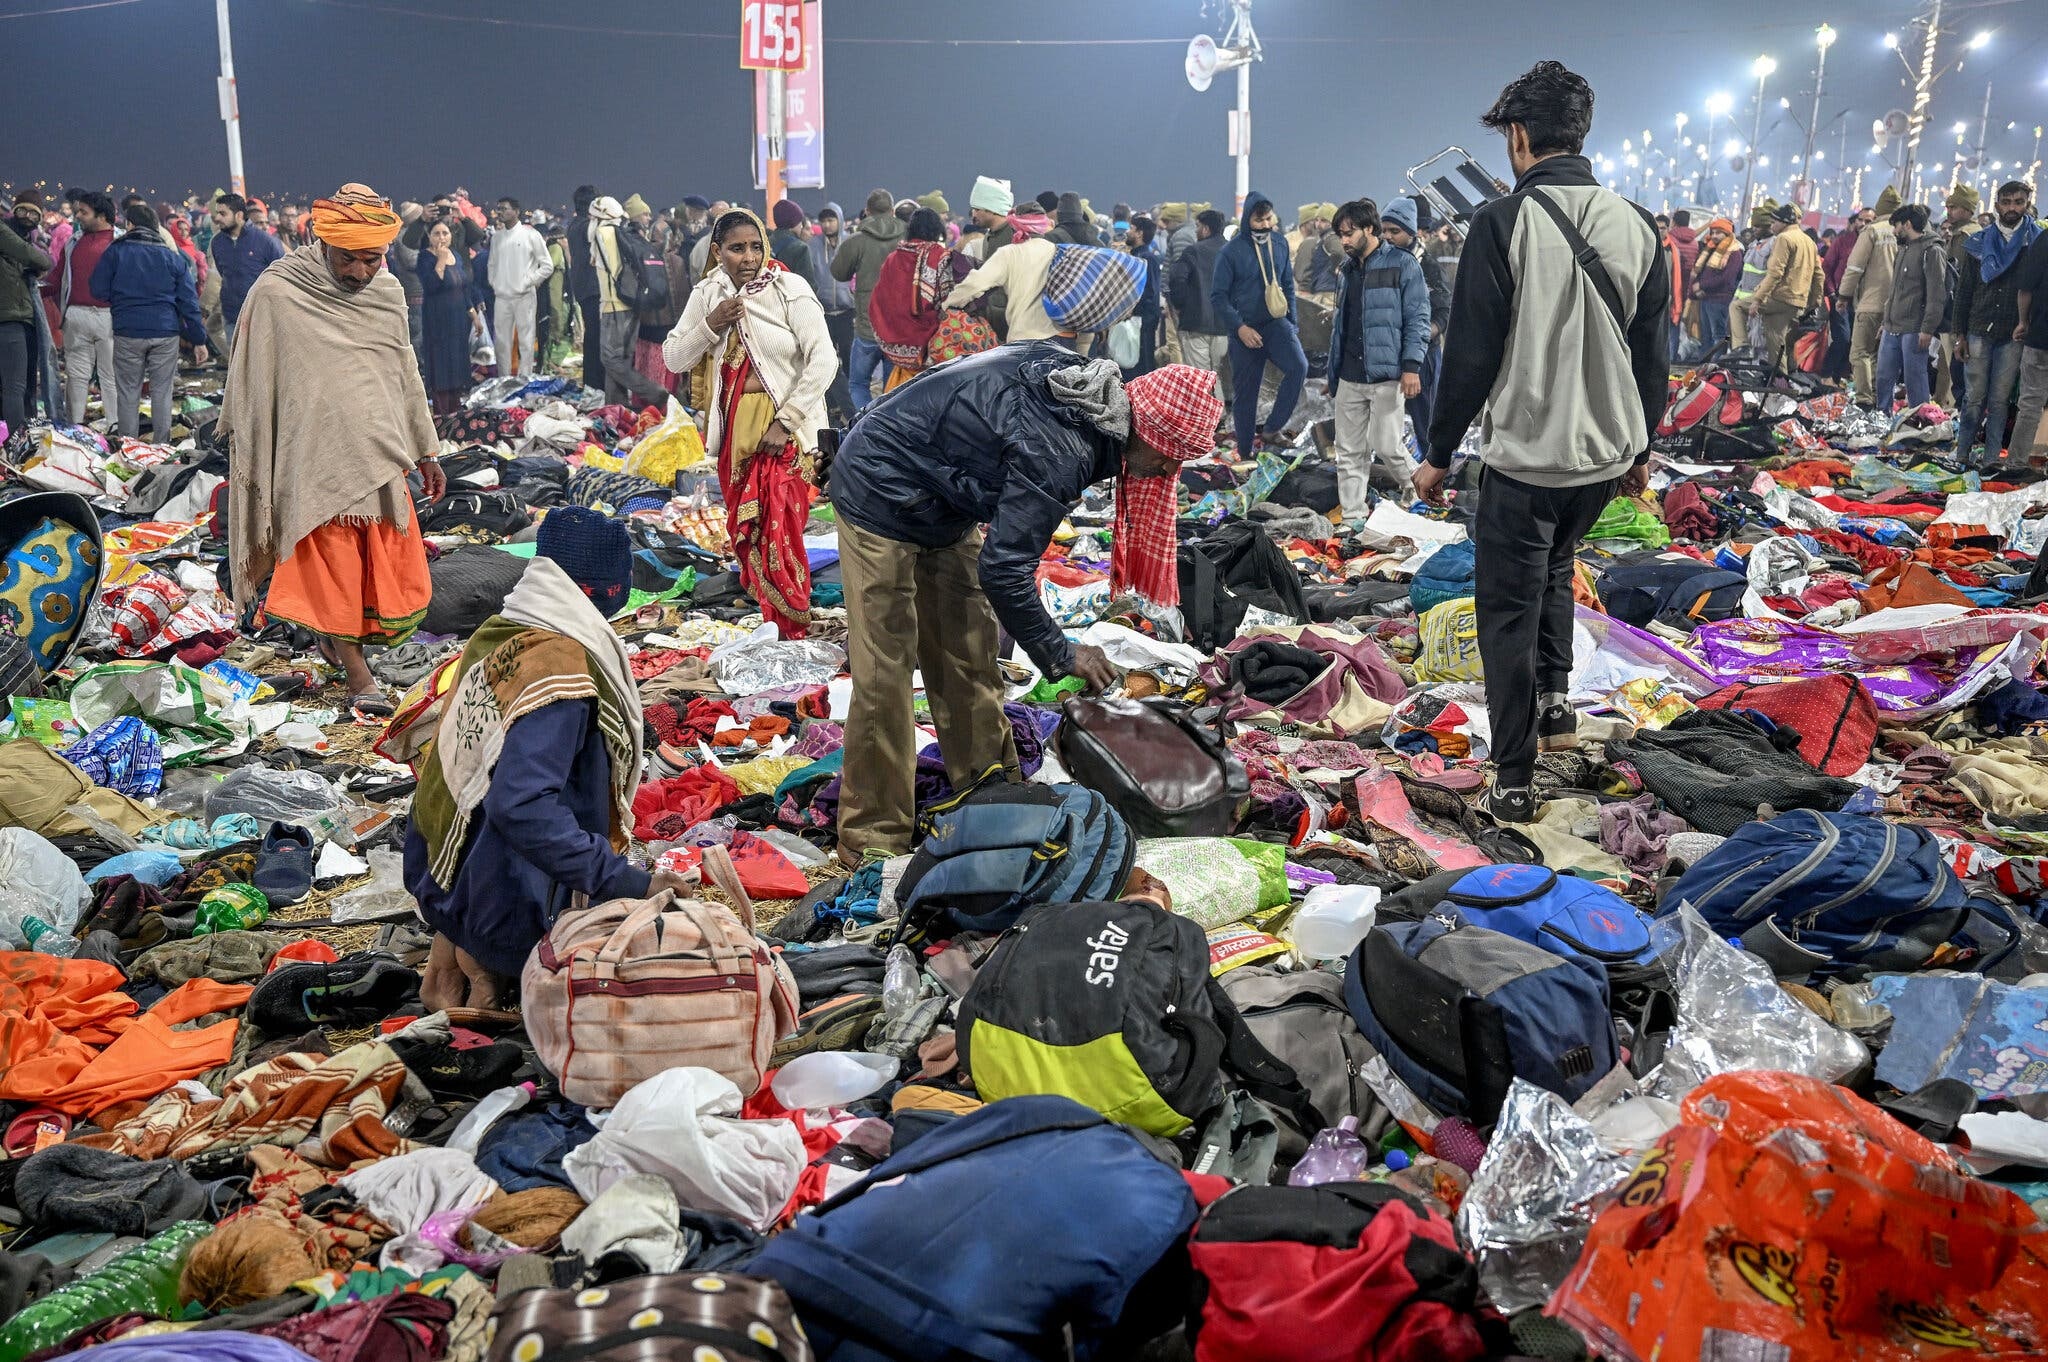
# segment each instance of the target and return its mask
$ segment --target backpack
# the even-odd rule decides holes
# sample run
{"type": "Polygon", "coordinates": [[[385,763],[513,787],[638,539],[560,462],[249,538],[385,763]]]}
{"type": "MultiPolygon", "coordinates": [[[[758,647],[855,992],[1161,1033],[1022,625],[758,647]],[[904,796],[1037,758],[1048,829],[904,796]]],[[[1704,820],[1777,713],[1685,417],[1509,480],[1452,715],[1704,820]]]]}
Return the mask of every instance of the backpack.
{"type": "Polygon", "coordinates": [[[1700,621],[1720,621],[1740,614],[1748,578],[1684,555],[1651,552],[1632,556],[1608,565],[1600,582],[1600,602],[1608,614],[1639,629],[1661,619],[1689,632],[1700,621]]]}
{"type": "Polygon", "coordinates": [[[1052,1357],[1119,1359],[1135,1355],[1151,1318],[1163,1333],[1179,1318],[1185,1300],[1186,1272],[1159,1271],[1194,1223],[1195,1202],[1182,1175],[1158,1159],[1133,1135],[1063,1096],[1028,1096],[985,1106],[931,1130],[769,1242],[748,1267],[753,1276],[780,1282],[795,1303],[818,1362],[966,1362],[1041,1362],[1052,1357]],[[1133,1346],[1117,1346],[1119,1329],[1131,1332],[1133,1346]]]}
{"type": "Polygon", "coordinates": [[[1474,543],[1467,540],[1446,545],[1431,554],[1414,576],[1409,595],[1410,607],[1417,616],[1447,601],[1475,596],[1476,560],[1474,543]]]}
{"type": "Polygon", "coordinates": [[[1505,934],[1558,955],[1589,961],[1609,970],[1650,964],[1658,956],[1650,941],[1651,918],[1605,886],[1533,864],[1504,863],[1435,875],[1391,896],[1384,906],[1393,911],[1419,906],[1418,920],[1432,913],[1449,914],[1470,925],[1505,934]]]}
{"type": "Polygon", "coordinates": [[[896,941],[913,944],[963,931],[1000,932],[1009,929],[1026,909],[1037,903],[1111,899],[1120,893],[1133,865],[1137,841],[1122,818],[1102,796],[1081,786],[998,783],[955,796],[929,811],[927,832],[894,891],[900,917],[896,941]]]}
{"type": "Polygon", "coordinates": [[[512,535],[532,524],[532,516],[523,502],[511,492],[500,490],[456,490],[451,488],[441,501],[431,504],[419,516],[419,529],[426,534],[445,533],[463,529],[474,529],[503,539],[512,535]]]}
{"type": "Polygon", "coordinates": [[[1645,786],[1697,830],[1727,836],[1755,818],[1759,805],[1768,804],[1777,809],[1806,808],[1832,811],[1840,808],[1861,789],[1849,781],[1817,772],[1789,748],[1797,735],[1781,731],[1775,739],[1746,718],[1726,711],[1696,710],[1685,712],[1661,730],[1640,730],[1632,737],[1606,743],[1609,764],[1630,766],[1645,786]]]}
{"type": "Polygon", "coordinates": [[[505,598],[517,584],[531,561],[489,545],[458,545],[442,553],[428,566],[433,591],[420,628],[430,634],[467,636],[502,609],[505,598]]]}
{"type": "Polygon", "coordinates": [[[1324,1124],[1294,1074],[1261,1047],[1211,974],[1208,936],[1195,922],[1136,900],[1040,905],[1000,939],[958,1005],[957,1038],[960,1061],[985,1101],[1046,1092],[1075,1098],[1116,1122],[1171,1139],[1222,1105],[1226,1064],[1253,1095],[1320,1129],[1324,1124]]]}
{"type": "MultiPolygon", "coordinates": [[[[1348,1115],[1360,1118],[1360,1134],[1369,1144],[1386,1130],[1392,1119],[1365,1079],[1364,1071],[1373,1054],[1346,1008],[1341,978],[1321,969],[1283,971],[1254,966],[1239,966],[1222,975],[1221,985],[1253,1035],[1271,1054],[1295,1073],[1319,1113],[1332,1122],[1348,1115]]],[[[1297,1162],[1317,1130],[1299,1128],[1283,1111],[1278,1162],[1287,1167],[1297,1162]]]]}
{"type": "Polygon", "coordinates": [[[1855,966],[1898,973],[1931,966],[1986,971],[2012,953],[2020,934],[2004,906],[1969,894],[1948,866],[1936,837],[1926,829],[1869,815],[1799,810],[1742,826],[1677,880],[1661,899],[1660,916],[1688,902],[1720,936],[1739,938],[1744,949],[1765,959],[1782,977],[1843,974],[1855,966]]]}
{"type": "Polygon", "coordinates": [[[631,303],[637,317],[653,320],[668,311],[671,293],[666,263],[660,250],[631,224],[620,224],[616,232],[622,257],[616,269],[615,280],[620,298],[631,303]]]}
{"type": "Polygon", "coordinates": [[[1799,735],[1798,755],[1804,762],[1826,775],[1846,777],[1869,762],[1879,730],[1879,717],[1872,697],[1860,677],[1835,673],[1762,684],[1734,683],[1696,701],[1697,708],[1709,710],[1729,709],[1755,711],[1799,735]]]}
{"type": "Polygon", "coordinates": [[[705,848],[704,862],[737,909],[662,892],[646,900],[620,899],[566,910],[528,957],[520,978],[524,1017],[536,1055],[569,1100],[590,1108],[609,1108],[639,1082],[671,1068],[694,1065],[721,1073],[749,1096],[760,1087],[778,1039],[795,1028],[800,997],[788,970],[755,934],[752,905],[723,847],[705,848]]]}
{"type": "Polygon", "coordinates": [[[1041,304],[1056,328],[1075,334],[1104,332],[1134,312],[1145,290],[1147,264],[1137,257],[1105,247],[1060,243],[1049,266],[1041,304]]]}
{"type": "Polygon", "coordinates": [[[1311,614],[1299,573],[1270,537],[1251,521],[1232,519],[1180,544],[1178,551],[1178,577],[1182,611],[1191,644],[1201,651],[1211,651],[1233,641],[1248,609],[1255,606],[1306,624],[1311,614]]]}
{"type": "Polygon", "coordinates": [[[1345,975],[1345,1000],[1362,1033],[1396,1077],[1439,1114],[1466,1116],[1479,1127],[1493,1123],[1512,1080],[1520,1078],[1575,1102],[1620,1062],[1605,969],[1587,957],[1559,955],[1502,933],[1467,925],[1457,917],[1437,913],[1422,922],[1382,924],[1352,952],[1345,975]]]}
{"type": "Polygon", "coordinates": [[[814,1354],[786,1293],[779,1284],[736,1274],[692,1272],[637,1275],[594,1289],[528,1289],[497,1301],[485,1362],[523,1362],[542,1357],[574,1357],[586,1362],[627,1362],[651,1356],[745,1358],[752,1362],[811,1362],[814,1354]]]}
{"type": "Polygon", "coordinates": [[[1332,1183],[1315,1186],[1243,1186],[1232,1189],[1203,1209],[1188,1243],[1197,1304],[1188,1324],[1195,1362],[1464,1362],[1486,1355],[1476,1318],[1477,1269],[1459,1248],[1453,1225],[1397,1188],[1381,1183],[1332,1183]]]}

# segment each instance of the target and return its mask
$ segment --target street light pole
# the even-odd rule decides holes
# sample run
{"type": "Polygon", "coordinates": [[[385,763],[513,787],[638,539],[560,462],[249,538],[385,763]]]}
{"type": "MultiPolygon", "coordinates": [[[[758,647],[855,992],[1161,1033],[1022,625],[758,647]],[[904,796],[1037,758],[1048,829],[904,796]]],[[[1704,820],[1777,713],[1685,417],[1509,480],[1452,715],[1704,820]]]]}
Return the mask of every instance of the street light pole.
{"type": "Polygon", "coordinates": [[[786,73],[778,68],[766,71],[767,152],[766,165],[763,177],[768,211],[771,215],[775,205],[786,196],[787,152],[786,73]]]}
{"type": "Polygon", "coordinates": [[[1700,201],[1709,206],[1718,207],[1718,183],[1715,170],[1715,159],[1719,154],[1714,134],[1716,117],[1730,111],[1733,99],[1722,91],[1709,96],[1706,105],[1708,117],[1705,141],[1702,147],[1702,176],[1698,194],[1700,201]]]}
{"type": "Polygon", "coordinates": [[[1235,201],[1237,213],[1241,216],[1250,188],[1251,115],[1251,64],[1262,58],[1262,51],[1251,21],[1251,0],[1230,0],[1232,11],[1231,23],[1225,34],[1224,46],[1230,50],[1237,67],[1237,102],[1234,145],[1235,163],[1235,201]]]}
{"type": "Polygon", "coordinates": [[[1927,122],[1929,105],[1935,76],[1935,65],[1943,5],[1943,0],[1933,0],[1932,12],[1926,21],[1920,67],[1915,77],[1913,105],[1909,117],[1909,129],[1905,154],[1900,167],[1899,187],[1902,198],[1909,202],[1917,201],[1917,189],[1914,182],[1917,171],[1917,159],[1922,136],[1927,122]]]}
{"type": "Polygon", "coordinates": [[[1757,59],[1752,69],[1758,81],[1753,127],[1745,164],[1744,183],[1739,215],[1746,217],[1750,211],[1750,200],[1753,187],[1761,129],[1761,123],[1767,78],[1776,68],[1776,61],[1765,54],[1757,59]]]}
{"type": "Polygon", "coordinates": [[[240,120],[232,51],[229,0],[216,0],[218,42],[220,73],[217,87],[221,117],[225,125],[230,173],[230,192],[245,197],[246,191],[240,133],[240,120]]]}
{"type": "Polygon", "coordinates": [[[1986,163],[1985,157],[1987,142],[1989,113],[1992,93],[1992,83],[1987,81],[1980,120],[1979,132],[1975,149],[1975,164],[1972,177],[1974,182],[1977,175],[1982,173],[1986,163]]]}
{"type": "Polygon", "coordinates": [[[1814,139],[1818,126],[1827,51],[1836,38],[1836,31],[1824,22],[1818,29],[1816,35],[1819,53],[1811,115],[1808,123],[1801,166],[1806,192],[1801,207],[1817,207],[1817,183],[1813,170],[1814,139]]]}

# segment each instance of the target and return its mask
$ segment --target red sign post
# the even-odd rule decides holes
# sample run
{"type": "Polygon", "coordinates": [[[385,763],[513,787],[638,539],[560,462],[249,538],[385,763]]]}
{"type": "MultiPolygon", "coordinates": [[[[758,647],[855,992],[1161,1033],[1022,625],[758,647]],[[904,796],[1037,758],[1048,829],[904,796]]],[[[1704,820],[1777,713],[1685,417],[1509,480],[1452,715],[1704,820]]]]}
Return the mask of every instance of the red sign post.
{"type": "Polygon", "coordinates": [[[740,64],[743,69],[790,72],[803,70],[810,60],[805,21],[805,7],[801,0],[742,0],[740,40],[740,64]]]}

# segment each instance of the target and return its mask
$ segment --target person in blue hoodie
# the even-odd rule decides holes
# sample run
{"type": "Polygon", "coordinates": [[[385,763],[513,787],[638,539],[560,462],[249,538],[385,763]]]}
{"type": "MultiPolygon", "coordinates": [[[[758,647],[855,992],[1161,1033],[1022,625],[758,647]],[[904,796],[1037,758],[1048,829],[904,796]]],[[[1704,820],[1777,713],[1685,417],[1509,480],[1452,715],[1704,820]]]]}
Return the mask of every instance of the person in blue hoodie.
{"type": "Polygon", "coordinates": [[[1237,457],[1247,460],[1254,455],[1259,396],[1266,364],[1271,363],[1280,372],[1280,383],[1265,431],[1269,440],[1286,427],[1305,385],[1308,364],[1298,337],[1294,273],[1272,201],[1256,191],[1247,196],[1237,235],[1225,247],[1217,261],[1209,298],[1217,320],[1226,327],[1233,382],[1233,422],[1237,457]]]}
{"type": "Polygon", "coordinates": [[[1404,401],[1421,393],[1420,371],[1430,342],[1431,308],[1427,284],[1416,256],[1384,239],[1378,206],[1368,198],[1343,204],[1335,216],[1333,229],[1343,244],[1345,255],[1336,292],[1325,393],[1334,399],[1339,496],[1345,520],[1361,521],[1370,513],[1370,473],[1378,463],[1383,491],[1401,497],[1413,472],[1403,432],[1404,401]]]}
{"type": "Polygon", "coordinates": [[[156,213],[144,202],[132,202],[124,212],[129,231],[109,245],[96,264],[89,284],[93,295],[109,302],[113,332],[116,409],[120,434],[131,439],[139,436],[141,393],[146,378],[150,390],[154,441],[163,445],[171,442],[180,337],[193,345],[198,363],[208,361],[207,336],[192,269],[185,256],[161,234],[156,213]]]}

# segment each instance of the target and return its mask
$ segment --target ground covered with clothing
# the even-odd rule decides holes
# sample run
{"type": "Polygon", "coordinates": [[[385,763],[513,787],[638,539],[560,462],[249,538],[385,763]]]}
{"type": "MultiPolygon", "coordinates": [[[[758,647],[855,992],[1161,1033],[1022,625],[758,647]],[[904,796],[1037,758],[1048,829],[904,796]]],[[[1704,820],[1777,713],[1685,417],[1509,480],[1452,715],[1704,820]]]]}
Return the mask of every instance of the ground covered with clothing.
{"type": "Polygon", "coordinates": [[[1823,384],[1732,368],[1677,374],[1646,495],[1605,505],[1573,567],[1572,733],[1546,730],[1527,824],[1481,812],[1492,738],[1474,608],[1476,460],[1444,509],[1376,496],[1364,520],[1341,520],[1336,469],[1308,435],[1180,466],[1166,569],[1111,584],[1121,507],[1104,482],[1080,499],[1037,566],[1037,592],[1071,643],[1102,649],[1122,678],[1105,696],[1006,659],[1001,709],[1022,781],[953,785],[920,691],[914,853],[839,859],[849,640],[832,501],[810,506],[806,627],[779,632],[746,593],[701,429],[688,411],[614,407],[564,377],[489,380],[436,422],[448,495],[417,504],[433,595],[417,633],[369,658],[397,714],[362,718],[306,630],[234,608],[223,580],[226,457],[195,394],[165,446],[46,425],[0,500],[0,683],[0,1362],[51,1356],[358,1362],[594,1357],[1116,1359],[2033,1357],[2048,1350],[2048,695],[2041,690],[2048,484],[2019,457],[1993,475],[1956,466],[1952,412],[1872,416],[1823,384]],[[442,859],[541,855],[458,761],[423,777],[420,753],[445,719],[520,764],[559,742],[626,862],[570,902],[509,878],[504,898],[544,905],[540,945],[436,975],[433,922],[478,896],[442,859]],[[625,536],[632,576],[602,638],[577,637],[545,592],[587,583],[547,522],[625,536]],[[529,699],[567,674],[588,729],[536,727],[529,699]]]}

